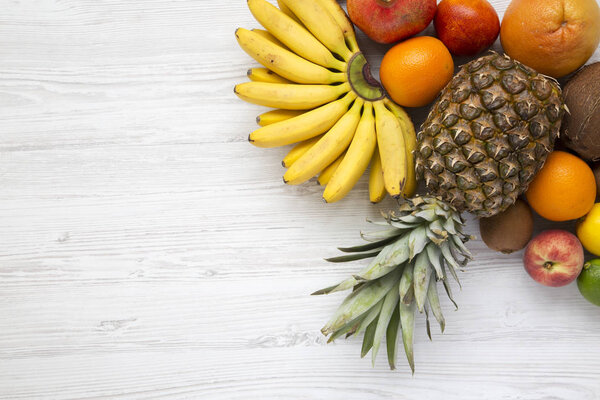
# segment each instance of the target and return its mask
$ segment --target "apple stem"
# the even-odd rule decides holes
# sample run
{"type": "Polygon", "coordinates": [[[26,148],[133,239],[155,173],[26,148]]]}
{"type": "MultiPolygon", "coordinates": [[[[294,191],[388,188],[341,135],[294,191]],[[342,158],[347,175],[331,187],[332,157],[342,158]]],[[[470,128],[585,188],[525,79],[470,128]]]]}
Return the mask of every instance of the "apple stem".
{"type": "Polygon", "coordinates": [[[554,263],[552,261],[548,261],[544,263],[544,268],[545,268],[549,270],[553,267],[554,263]]]}
{"type": "Polygon", "coordinates": [[[589,268],[591,265],[592,264],[588,261],[589,262],[585,262],[583,266],[583,268],[584,270],[589,268]]]}

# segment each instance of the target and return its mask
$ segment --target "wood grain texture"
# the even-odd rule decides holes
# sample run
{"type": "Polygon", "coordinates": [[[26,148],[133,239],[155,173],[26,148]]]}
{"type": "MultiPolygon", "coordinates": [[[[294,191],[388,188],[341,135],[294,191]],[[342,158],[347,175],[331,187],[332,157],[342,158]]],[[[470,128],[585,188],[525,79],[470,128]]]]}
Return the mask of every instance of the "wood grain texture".
{"type": "MultiPolygon", "coordinates": [[[[5,399],[361,399],[472,399],[591,400],[600,398],[600,321],[598,309],[582,299],[574,285],[553,290],[536,285],[523,271],[520,252],[506,257],[489,251],[478,239],[469,244],[477,258],[461,276],[464,289],[455,295],[461,307],[456,313],[443,298],[448,330],[428,342],[422,317],[417,321],[415,377],[401,361],[398,371],[389,371],[383,356],[372,369],[369,361],[359,359],[360,341],[350,340],[327,345],[319,330],[344,296],[310,297],[309,293],[354,273],[361,264],[329,265],[321,258],[336,254],[335,246],[359,242],[358,230],[369,228],[364,217],[375,217],[392,202],[373,207],[368,201],[365,180],[345,200],[331,206],[321,203],[321,190],[314,182],[296,187],[282,185],[280,161],[286,149],[255,149],[245,141],[261,108],[235,99],[231,87],[244,80],[247,67],[257,65],[237,47],[233,33],[237,26],[257,27],[243,1],[171,0],[94,1],[90,0],[0,0],[0,222],[0,398],[5,399]]],[[[360,35],[359,40],[375,70],[388,46],[375,45],[360,35]]],[[[421,123],[427,110],[413,110],[414,122],[421,123]]],[[[492,1],[501,15],[509,0],[492,1]]],[[[477,235],[477,222],[470,218],[469,232],[477,235]]],[[[538,230],[551,226],[539,220],[538,230]]]]}

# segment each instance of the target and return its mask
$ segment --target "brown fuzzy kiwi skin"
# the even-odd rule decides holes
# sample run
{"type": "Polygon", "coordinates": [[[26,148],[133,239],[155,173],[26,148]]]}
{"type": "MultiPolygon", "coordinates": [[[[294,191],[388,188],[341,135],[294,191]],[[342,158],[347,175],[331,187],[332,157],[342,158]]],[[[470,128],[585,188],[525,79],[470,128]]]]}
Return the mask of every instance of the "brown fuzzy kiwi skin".
{"type": "Polygon", "coordinates": [[[561,131],[562,142],[582,158],[588,161],[600,161],[600,61],[582,68],[566,85],[563,94],[565,103],[569,110],[565,115],[562,122],[561,131]]]}
{"type": "Polygon", "coordinates": [[[515,203],[503,212],[494,216],[487,218],[483,218],[479,220],[480,232],[481,237],[484,242],[490,249],[507,254],[523,249],[532,237],[533,229],[533,217],[532,212],[528,204],[519,198],[515,203]]]}

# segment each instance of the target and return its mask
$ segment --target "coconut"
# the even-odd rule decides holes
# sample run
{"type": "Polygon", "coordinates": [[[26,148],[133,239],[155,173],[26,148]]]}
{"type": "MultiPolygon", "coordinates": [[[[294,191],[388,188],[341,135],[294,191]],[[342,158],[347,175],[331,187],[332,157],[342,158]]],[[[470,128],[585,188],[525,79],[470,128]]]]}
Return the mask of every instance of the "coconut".
{"type": "Polygon", "coordinates": [[[600,161],[600,61],[582,68],[565,86],[564,95],[565,102],[570,112],[566,113],[562,123],[561,134],[563,143],[582,158],[588,161],[600,161]]]}
{"type": "Polygon", "coordinates": [[[507,254],[524,248],[531,238],[533,231],[533,217],[532,212],[528,204],[519,199],[515,203],[503,212],[488,218],[483,218],[479,220],[481,238],[489,248],[507,254]]]}

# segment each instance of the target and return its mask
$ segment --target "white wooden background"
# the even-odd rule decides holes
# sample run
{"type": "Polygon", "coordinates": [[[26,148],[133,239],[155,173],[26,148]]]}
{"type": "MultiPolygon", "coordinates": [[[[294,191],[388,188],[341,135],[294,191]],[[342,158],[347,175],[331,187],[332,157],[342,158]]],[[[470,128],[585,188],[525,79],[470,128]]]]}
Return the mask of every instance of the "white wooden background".
{"type": "MultiPolygon", "coordinates": [[[[443,298],[448,330],[428,342],[422,317],[416,325],[416,372],[414,376],[401,358],[398,371],[388,371],[384,352],[373,369],[369,360],[359,358],[360,340],[340,341],[327,346],[319,330],[345,295],[312,298],[308,293],[343,279],[362,264],[328,265],[322,257],[336,255],[335,246],[359,243],[358,230],[368,228],[365,218],[393,205],[390,201],[375,207],[368,202],[364,179],[346,200],[332,206],[321,203],[321,190],[314,182],[293,188],[281,182],[283,149],[262,150],[245,141],[261,108],[241,102],[231,93],[234,83],[245,81],[246,68],[256,64],[236,46],[235,27],[257,27],[243,1],[173,0],[0,0],[0,377],[1,399],[390,399],[567,399],[588,400],[600,398],[600,310],[581,298],[574,284],[557,290],[539,286],[524,273],[519,252],[508,257],[491,252],[478,240],[469,244],[477,259],[462,276],[464,289],[456,295],[461,308],[457,311],[443,298]]],[[[387,46],[375,45],[361,36],[360,41],[375,71],[387,46]]],[[[509,1],[493,2],[501,16],[509,1]]],[[[412,112],[417,124],[423,121],[424,111],[412,112]]],[[[470,219],[469,232],[478,234],[476,223],[470,219]]]]}

